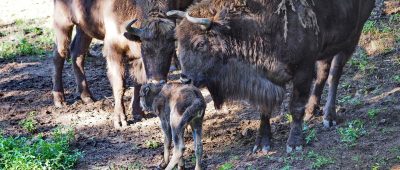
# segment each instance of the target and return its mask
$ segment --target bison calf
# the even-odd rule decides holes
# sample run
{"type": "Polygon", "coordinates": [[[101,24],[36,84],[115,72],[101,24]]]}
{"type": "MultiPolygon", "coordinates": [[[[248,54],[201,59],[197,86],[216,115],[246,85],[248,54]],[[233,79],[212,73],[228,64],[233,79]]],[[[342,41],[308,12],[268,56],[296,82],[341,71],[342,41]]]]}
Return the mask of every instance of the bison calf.
{"type": "Polygon", "coordinates": [[[175,83],[167,83],[162,82],[159,84],[149,83],[142,86],[140,90],[140,104],[144,111],[155,113],[160,119],[162,128],[164,135],[164,156],[163,161],[160,166],[161,168],[172,169],[178,164],[178,169],[184,169],[183,153],[185,149],[184,142],[184,130],[189,123],[193,132],[195,156],[196,156],[196,170],[201,169],[202,145],[202,123],[205,111],[206,105],[205,101],[200,91],[195,86],[175,83]],[[169,149],[171,142],[171,137],[174,143],[174,152],[171,160],[169,160],[169,149]]]}

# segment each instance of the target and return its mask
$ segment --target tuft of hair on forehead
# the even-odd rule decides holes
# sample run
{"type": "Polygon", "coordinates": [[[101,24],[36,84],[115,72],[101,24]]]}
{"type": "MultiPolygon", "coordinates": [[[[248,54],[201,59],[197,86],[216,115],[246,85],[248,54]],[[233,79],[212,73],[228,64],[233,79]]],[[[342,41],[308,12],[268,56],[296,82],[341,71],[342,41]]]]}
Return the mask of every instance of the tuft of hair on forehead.
{"type": "Polygon", "coordinates": [[[168,19],[162,18],[157,18],[151,17],[143,22],[142,24],[142,28],[146,28],[145,37],[150,38],[168,38],[164,36],[167,34],[169,34],[173,35],[175,27],[175,23],[172,21],[168,19]]]}

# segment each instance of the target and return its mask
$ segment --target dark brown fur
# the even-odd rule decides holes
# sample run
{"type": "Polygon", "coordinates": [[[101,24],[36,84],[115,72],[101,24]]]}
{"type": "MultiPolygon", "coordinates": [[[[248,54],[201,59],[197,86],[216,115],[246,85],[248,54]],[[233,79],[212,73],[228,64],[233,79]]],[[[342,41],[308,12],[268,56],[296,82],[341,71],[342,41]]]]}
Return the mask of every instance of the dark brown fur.
{"type": "Polygon", "coordinates": [[[284,1],[285,13],[278,13],[283,9],[279,1],[263,0],[206,0],[188,9],[189,15],[193,17],[208,18],[212,20],[211,26],[206,31],[202,26],[192,23],[185,19],[181,23],[177,29],[178,47],[179,58],[182,64],[182,74],[186,79],[190,79],[196,86],[204,86],[208,88],[217,104],[222,104],[225,100],[238,99],[245,99],[260,107],[262,112],[259,133],[254,150],[260,149],[269,150],[271,134],[269,120],[270,114],[273,108],[281,103],[283,95],[283,90],[281,86],[291,80],[294,86],[289,107],[290,111],[293,116],[293,121],[287,145],[290,152],[293,148],[301,148],[303,143],[302,127],[304,112],[313,78],[315,61],[327,59],[332,60],[333,56],[339,56],[336,63],[342,63],[341,58],[347,58],[353,51],[357,43],[364,23],[369,16],[374,4],[373,0],[340,0],[334,1],[326,0],[312,1],[298,0],[284,1]]]}
{"type": "Polygon", "coordinates": [[[174,83],[166,84],[157,84],[149,83],[142,86],[140,93],[141,98],[140,101],[142,108],[147,111],[155,113],[160,119],[162,128],[164,135],[164,159],[160,166],[170,170],[174,168],[176,164],[179,164],[179,169],[184,169],[183,160],[183,153],[185,149],[183,136],[186,126],[190,124],[193,130],[195,157],[196,155],[196,170],[201,170],[202,144],[202,126],[203,118],[205,113],[206,105],[205,101],[199,89],[191,85],[178,84],[174,83]],[[172,139],[174,143],[174,151],[171,160],[169,158],[169,149],[172,139]]]}
{"type": "MultiPolygon", "coordinates": [[[[62,79],[62,71],[65,60],[71,53],[76,80],[78,86],[77,91],[84,102],[91,102],[93,99],[84,71],[84,61],[85,55],[93,38],[104,40],[104,47],[103,52],[107,59],[108,75],[113,89],[113,93],[115,101],[114,116],[114,126],[118,127],[127,125],[122,99],[124,88],[125,69],[124,64],[129,61],[132,74],[137,83],[134,94],[138,94],[141,83],[145,83],[147,79],[156,80],[166,80],[172,56],[175,52],[174,37],[174,31],[175,25],[174,21],[166,18],[165,13],[171,9],[180,9],[185,8],[193,1],[187,1],[186,6],[176,6],[179,0],[106,0],[92,0],[88,1],[84,0],[54,0],[54,28],[56,36],[56,47],[54,50],[54,60],[55,70],[53,78],[53,93],[55,105],[60,107],[65,103],[62,79]],[[144,30],[146,36],[142,37],[127,36],[125,27],[129,21],[136,18],[139,19],[135,26],[144,30]],[[71,44],[71,34],[74,27],[76,27],[76,35],[71,44]]],[[[135,118],[143,114],[139,108],[139,100],[136,96],[132,107],[135,118]]]]}

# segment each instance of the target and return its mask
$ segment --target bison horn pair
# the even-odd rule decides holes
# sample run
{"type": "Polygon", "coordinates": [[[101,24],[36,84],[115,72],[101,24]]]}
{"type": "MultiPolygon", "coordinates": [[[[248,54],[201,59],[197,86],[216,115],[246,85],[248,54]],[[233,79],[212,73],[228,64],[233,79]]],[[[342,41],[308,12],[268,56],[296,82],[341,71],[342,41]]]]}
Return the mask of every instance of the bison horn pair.
{"type": "Polygon", "coordinates": [[[144,31],[141,29],[137,29],[139,28],[132,27],[133,24],[137,22],[138,19],[135,19],[133,20],[127,24],[126,29],[127,32],[131,34],[135,35],[139,37],[142,37],[144,31]]]}
{"type": "Polygon", "coordinates": [[[207,18],[200,18],[192,17],[186,12],[176,10],[172,10],[168,12],[167,11],[167,16],[173,16],[182,18],[186,18],[188,21],[192,23],[201,25],[201,28],[204,30],[208,30],[210,28],[211,24],[211,20],[207,18]]]}

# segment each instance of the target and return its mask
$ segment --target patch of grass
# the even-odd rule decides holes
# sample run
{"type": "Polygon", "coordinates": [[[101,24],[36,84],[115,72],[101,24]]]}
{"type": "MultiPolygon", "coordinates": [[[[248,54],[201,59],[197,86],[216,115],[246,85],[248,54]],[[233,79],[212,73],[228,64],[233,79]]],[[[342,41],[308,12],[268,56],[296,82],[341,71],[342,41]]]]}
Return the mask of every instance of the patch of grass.
{"type": "Polygon", "coordinates": [[[233,170],[234,169],[234,165],[232,164],[233,163],[227,162],[225,163],[218,168],[218,170],[233,170]]]}
{"type": "Polygon", "coordinates": [[[323,156],[318,154],[313,151],[311,151],[307,153],[307,158],[313,161],[311,165],[311,168],[315,169],[319,169],[325,167],[327,165],[335,163],[333,162],[335,161],[331,158],[323,156]]]}
{"type": "Polygon", "coordinates": [[[76,150],[72,150],[70,147],[70,143],[74,140],[74,132],[70,129],[64,130],[66,129],[57,128],[52,134],[53,137],[50,139],[44,139],[41,134],[36,137],[6,137],[0,134],[0,169],[73,169],[77,162],[82,156],[82,153],[76,150]]]}
{"type": "Polygon", "coordinates": [[[362,51],[358,54],[360,55],[357,55],[351,58],[349,62],[350,66],[356,67],[356,68],[364,73],[365,73],[368,68],[369,68],[368,65],[369,64],[368,57],[367,53],[364,51],[362,51]]]}
{"type": "Polygon", "coordinates": [[[355,97],[354,98],[350,95],[347,95],[342,98],[338,100],[339,104],[349,104],[353,105],[358,106],[362,104],[362,101],[359,99],[355,97]]]}
{"type": "Polygon", "coordinates": [[[306,144],[310,144],[312,142],[317,140],[317,137],[316,132],[314,128],[313,128],[311,129],[310,129],[306,131],[306,135],[305,140],[306,140],[306,144]]]}
{"type": "Polygon", "coordinates": [[[344,127],[338,128],[338,132],[340,136],[342,142],[343,142],[350,145],[351,146],[355,145],[355,141],[360,137],[365,134],[366,134],[366,130],[364,128],[364,123],[360,120],[355,120],[347,123],[347,127],[344,127]]]}
{"type": "Polygon", "coordinates": [[[17,56],[37,55],[41,58],[45,53],[53,48],[54,41],[54,34],[51,29],[41,27],[40,22],[34,21],[26,21],[19,19],[15,21],[15,25],[12,29],[13,31],[1,30],[2,32],[5,31],[0,37],[4,37],[0,43],[0,59],[13,59],[17,56]],[[17,36],[6,36],[11,34],[17,36]]]}
{"type": "Polygon", "coordinates": [[[393,81],[397,83],[400,83],[400,75],[396,75],[393,77],[393,81]]]}
{"type": "Polygon", "coordinates": [[[368,20],[364,25],[362,32],[365,33],[374,33],[378,31],[377,25],[376,21],[374,21],[368,20]]]}
{"type": "Polygon", "coordinates": [[[377,163],[375,163],[371,168],[371,170],[379,170],[380,169],[380,165],[377,163]]]}
{"type": "Polygon", "coordinates": [[[160,143],[156,142],[158,141],[152,140],[146,140],[145,142],[145,146],[148,148],[152,149],[156,149],[156,148],[160,147],[160,143]]]}
{"type": "Polygon", "coordinates": [[[36,131],[37,129],[37,122],[34,118],[34,115],[37,113],[33,111],[28,113],[28,117],[27,118],[20,121],[19,124],[22,128],[30,133],[32,133],[36,131]]]}
{"type": "Polygon", "coordinates": [[[18,27],[20,27],[24,25],[25,23],[25,21],[21,19],[16,19],[15,21],[15,25],[18,27]]]}
{"type": "Polygon", "coordinates": [[[389,20],[390,23],[396,23],[400,22],[400,13],[397,13],[393,15],[390,15],[389,20]]]}
{"type": "Polygon", "coordinates": [[[369,109],[367,112],[369,118],[372,119],[373,119],[378,115],[379,111],[378,109],[369,109]]]}

